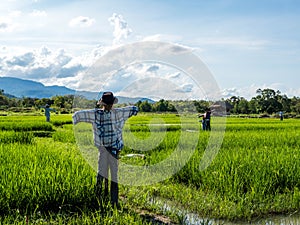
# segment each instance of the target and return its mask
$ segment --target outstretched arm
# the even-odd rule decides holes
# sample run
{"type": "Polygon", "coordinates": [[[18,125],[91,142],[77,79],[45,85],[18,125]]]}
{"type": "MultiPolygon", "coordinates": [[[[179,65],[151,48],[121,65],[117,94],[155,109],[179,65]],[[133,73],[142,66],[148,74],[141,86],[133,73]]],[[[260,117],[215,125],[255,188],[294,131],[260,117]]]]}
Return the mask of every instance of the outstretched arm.
{"type": "Polygon", "coordinates": [[[121,117],[126,120],[127,119],[132,116],[133,116],[137,115],[138,111],[138,107],[134,106],[129,106],[121,108],[118,109],[118,113],[121,114],[121,117]]]}
{"type": "Polygon", "coordinates": [[[95,110],[80,110],[82,111],[78,111],[74,113],[72,117],[73,123],[74,125],[80,122],[86,122],[91,123],[95,121],[95,110]]]}

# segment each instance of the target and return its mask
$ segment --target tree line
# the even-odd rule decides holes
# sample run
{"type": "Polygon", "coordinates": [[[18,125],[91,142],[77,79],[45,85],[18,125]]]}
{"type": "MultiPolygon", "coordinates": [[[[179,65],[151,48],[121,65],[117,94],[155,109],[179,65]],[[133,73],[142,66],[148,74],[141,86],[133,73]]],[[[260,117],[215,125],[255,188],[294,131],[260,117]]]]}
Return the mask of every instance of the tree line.
{"type": "MultiPolygon", "coordinates": [[[[261,113],[272,114],[277,113],[280,111],[288,113],[300,114],[300,97],[295,97],[289,98],[284,94],[277,90],[269,89],[258,89],[256,92],[256,96],[248,100],[243,97],[237,96],[233,96],[229,98],[219,100],[226,104],[226,109],[228,114],[263,114],[261,113]]],[[[82,96],[67,95],[61,96],[54,96],[50,98],[32,98],[28,97],[18,98],[5,94],[4,90],[0,90],[0,110],[9,110],[16,111],[24,109],[33,109],[37,110],[42,106],[48,104],[55,108],[59,113],[71,113],[73,108],[78,104],[82,108],[92,108],[96,107],[96,100],[89,100],[82,96]]],[[[179,101],[174,101],[162,99],[154,103],[151,103],[147,101],[139,101],[134,105],[138,106],[141,112],[204,112],[208,107],[213,107],[216,103],[211,101],[201,100],[187,101],[183,100],[179,101]]],[[[119,104],[123,106],[125,104],[119,104]]]]}
{"type": "MultiPolygon", "coordinates": [[[[225,105],[228,114],[272,114],[277,113],[281,111],[285,113],[289,113],[300,114],[300,98],[296,97],[288,98],[287,95],[283,94],[278,90],[276,91],[272,89],[258,89],[256,92],[257,95],[248,100],[243,97],[237,96],[233,96],[226,99],[222,99],[218,102],[223,102],[223,105],[225,105]]],[[[146,101],[136,103],[139,107],[140,111],[146,112],[167,111],[179,111],[183,112],[190,111],[194,108],[196,112],[204,112],[208,108],[218,105],[218,103],[209,101],[202,100],[188,101],[169,101],[161,100],[153,104],[149,103],[146,101]]]]}
{"type": "Polygon", "coordinates": [[[296,97],[288,98],[287,95],[283,94],[278,90],[276,91],[272,89],[258,89],[256,92],[256,96],[251,98],[249,101],[242,97],[237,96],[233,96],[225,100],[231,107],[230,112],[234,114],[256,114],[263,113],[272,114],[280,112],[300,114],[300,98],[296,97]]]}
{"type": "MultiPolygon", "coordinates": [[[[73,103],[74,95],[54,96],[50,98],[35,98],[27,97],[17,98],[13,96],[4,93],[4,90],[0,90],[0,110],[5,110],[9,111],[22,112],[27,111],[38,110],[43,107],[47,104],[57,109],[58,112],[63,113],[70,113],[73,107],[73,103]]],[[[86,99],[84,100],[91,105],[96,101],[92,101],[86,99]]]]}

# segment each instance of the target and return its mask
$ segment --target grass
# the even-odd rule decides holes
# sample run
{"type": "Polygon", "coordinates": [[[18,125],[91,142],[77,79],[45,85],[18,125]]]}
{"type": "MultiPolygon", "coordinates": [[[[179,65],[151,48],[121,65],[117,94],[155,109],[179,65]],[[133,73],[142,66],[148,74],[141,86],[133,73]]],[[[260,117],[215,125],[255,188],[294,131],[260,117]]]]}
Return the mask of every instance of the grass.
{"type": "MultiPolygon", "coordinates": [[[[44,224],[136,224],[152,223],[148,217],[140,213],[145,211],[151,214],[162,214],[179,223],[185,220],[184,213],[195,213],[204,218],[251,221],[271,215],[292,213],[298,210],[300,206],[300,121],[293,119],[281,121],[276,119],[228,118],[226,124],[226,130],[221,148],[215,158],[206,170],[199,170],[200,162],[213,132],[219,132],[220,124],[218,118],[213,118],[212,126],[216,131],[209,132],[199,131],[200,125],[195,115],[155,114],[141,114],[130,119],[126,124],[123,135],[126,145],[121,154],[121,162],[130,165],[137,165],[143,168],[155,165],[169,158],[178,149],[169,166],[163,167],[165,170],[159,172],[159,177],[170,172],[173,175],[158,183],[141,186],[120,185],[121,210],[114,210],[107,206],[107,210],[99,210],[99,204],[94,193],[95,171],[96,167],[91,167],[83,156],[85,149],[91,149],[93,145],[91,127],[86,124],[77,125],[80,129],[74,131],[71,122],[71,115],[54,115],[51,119],[51,123],[46,123],[43,116],[30,116],[26,117],[12,116],[0,117],[0,197],[0,224],[25,224],[27,218],[31,223],[44,224]],[[170,170],[179,163],[185,156],[189,160],[176,172],[170,170]],[[145,154],[145,158],[126,158],[129,153],[145,154]],[[50,132],[51,136],[37,136],[36,132],[50,132]]],[[[93,152],[93,163],[97,163],[97,152],[93,152]]],[[[136,177],[135,179],[145,179],[145,177],[136,177]]],[[[126,176],[121,170],[119,175],[126,176]]]]}

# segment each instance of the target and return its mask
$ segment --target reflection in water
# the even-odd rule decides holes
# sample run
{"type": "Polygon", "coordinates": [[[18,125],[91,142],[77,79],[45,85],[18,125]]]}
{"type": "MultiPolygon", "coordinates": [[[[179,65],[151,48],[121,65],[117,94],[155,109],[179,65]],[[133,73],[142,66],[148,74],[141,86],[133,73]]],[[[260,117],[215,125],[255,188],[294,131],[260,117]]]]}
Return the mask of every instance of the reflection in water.
{"type": "Polygon", "coordinates": [[[149,202],[152,205],[159,207],[162,212],[165,213],[169,212],[173,212],[178,215],[178,218],[182,218],[181,224],[188,225],[300,225],[300,214],[296,213],[292,215],[280,215],[262,219],[257,219],[250,222],[240,221],[234,222],[230,222],[223,220],[204,218],[199,217],[197,214],[187,212],[176,207],[172,206],[171,207],[172,203],[169,204],[162,200],[163,199],[151,198],[149,202]]]}
{"type": "Polygon", "coordinates": [[[187,214],[185,217],[183,224],[188,225],[300,225],[300,214],[296,215],[288,216],[285,215],[281,216],[276,216],[269,218],[263,219],[259,219],[255,221],[249,222],[241,222],[243,221],[235,222],[229,222],[222,220],[204,219],[199,217],[195,214],[187,214]]]}

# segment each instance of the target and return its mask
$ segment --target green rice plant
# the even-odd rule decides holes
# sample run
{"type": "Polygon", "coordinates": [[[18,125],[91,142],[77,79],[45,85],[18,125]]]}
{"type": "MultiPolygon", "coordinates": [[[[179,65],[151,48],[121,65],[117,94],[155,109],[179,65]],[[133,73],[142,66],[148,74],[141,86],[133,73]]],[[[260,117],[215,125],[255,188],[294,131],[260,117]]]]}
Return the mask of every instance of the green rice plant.
{"type": "Polygon", "coordinates": [[[139,113],[137,117],[131,117],[129,120],[131,125],[132,124],[147,124],[151,123],[152,120],[157,121],[157,119],[161,120],[161,123],[170,124],[180,124],[180,120],[181,116],[176,114],[162,114],[164,113],[159,114],[155,113],[139,113]]]}
{"type": "Polygon", "coordinates": [[[1,122],[0,125],[0,130],[5,131],[10,131],[8,130],[17,131],[53,131],[53,127],[52,124],[44,122],[26,122],[28,121],[22,122],[17,122],[13,121],[15,122],[1,122]]]}
{"type": "Polygon", "coordinates": [[[51,213],[45,214],[38,211],[30,215],[24,215],[17,211],[11,214],[0,217],[0,224],[39,224],[43,225],[54,224],[66,224],[75,225],[79,224],[86,225],[92,225],[96,224],[103,225],[111,225],[115,224],[126,225],[130,224],[141,225],[153,224],[153,221],[149,220],[149,218],[141,216],[137,213],[132,211],[126,210],[122,210],[122,211],[110,208],[107,212],[103,213],[102,211],[98,210],[93,210],[93,211],[86,209],[80,212],[66,213],[51,213]]]}
{"type": "MultiPolygon", "coordinates": [[[[222,146],[217,156],[206,170],[199,170],[199,165],[208,142],[210,136],[209,132],[199,132],[199,136],[198,147],[190,161],[177,173],[170,180],[172,184],[179,182],[184,185],[192,185],[200,192],[210,193],[215,200],[214,207],[218,207],[217,204],[222,205],[222,211],[214,209],[213,215],[217,218],[221,215],[231,219],[233,215],[240,218],[249,218],[266,214],[270,212],[283,212],[296,210],[299,206],[299,200],[298,196],[300,183],[300,135],[299,131],[300,125],[300,120],[285,120],[283,124],[280,120],[270,119],[249,119],[227,118],[226,131],[222,146]],[[236,212],[234,215],[231,210],[236,212]]],[[[146,156],[145,165],[155,164],[167,158],[172,152],[178,143],[180,132],[167,132],[167,134],[157,147],[151,147],[151,151],[145,153],[146,156]]],[[[150,135],[144,135],[150,131],[135,130],[141,140],[140,149],[150,135]]],[[[189,136],[185,139],[186,143],[182,148],[182,152],[189,148],[189,136]]],[[[127,143],[134,141],[125,131],[124,137],[127,143]]],[[[218,128],[219,123],[217,118],[213,118],[212,125],[218,128]]],[[[157,137],[162,136],[161,130],[157,129],[154,133],[157,133],[157,137]]],[[[195,206],[195,209],[207,213],[207,210],[200,209],[195,206]]],[[[124,150],[128,152],[134,150],[129,148],[124,150]]],[[[208,207],[204,203],[203,208],[208,207]]],[[[192,121],[192,117],[187,119],[192,121]]],[[[219,132],[217,128],[215,132],[219,132]]]]}
{"type": "MultiPolygon", "coordinates": [[[[278,212],[287,210],[291,211],[299,208],[299,200],[292,197],[299,188],[300,184],[300,138],[299,133],[300,121],[294,120],[289,120],[286,124],[273,120],[263,120],[261,124],[259,119],[252,119],[246,123],[245,120],[235,119],[233,120],[229,119],[224,140],[218,155],[209,167],[204,171],[199,171],[199,164],[202,154],[205,149],[200,138],[199,145],[199,149],[189,163],[178,173],[172,178],[177,181],[192,185],[198,188],[221,196],[233,203],[239,208],[238,213],[246,217],[269,212],[269,210],[278,212]]],[[[202,132],[199,136],[203,136],[202,132]]]]}
{"type": "Polygon", "coordinates": [[[92,125],[88,123],[78,123],[74,128],[74,132],[75,138],[79,147],[84,146],[94,146],[93,131],[92,125]]]}
{"type": "Polygon", "coordinates": [[[41,116],[35,116],[29,115],[31,116],[25,115],[9,115],[11,116],[1,117],[0,118],[0,122],[25,122],[23,121],[31,122],[29,121],[41,122],[45,121],[45,117],[40,115],[41,116]]]}
{"type": "Polygon", "coordinates": [[[90,205],[94,197],[93,193],[94,176],[93,172],[78,153],[74,145],[60,143],[56,143],[48,139],[42,141],[38,140],[33,145],[11,144],[0,145],[0,152],[1,156],[0,161],[0,172],[1,176],[0,185],[0,194],[2,197],[0,201],[0,211],[8,213],[12,210],[19,210],[23,212],[32,212],[38,209],[42,211],[49,210],[59,210],[63,208],[72,208],[76,209],[79,206],[90,205]]]}
{"type": "Polygon", "coordinates": [[[73,130],[69,129],[63,129],[59,128],[61,129],[56,129],[56,130],[52,135],[53,140],[56,141],[67,143],[76,143],[75,138],[73,130]]]}
{"type": "Polygon", "coordinates": [[[70,114],[64,114],[60,115],[55,115],[51,116],[51,123],[55,126],[61,126],[67,124],[72,124],[72,115],[70,114]]]}
{"type": "Polygon", "coordinates": [[[3,144],[14,143],[16,142],[26,144],[32,144],[34,140],[34,136],[32,132],[24,132],[6,131],[2,131],[4,132],[0,132],[0,143],[3,144]]]}

